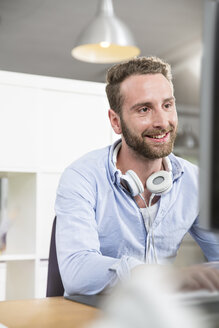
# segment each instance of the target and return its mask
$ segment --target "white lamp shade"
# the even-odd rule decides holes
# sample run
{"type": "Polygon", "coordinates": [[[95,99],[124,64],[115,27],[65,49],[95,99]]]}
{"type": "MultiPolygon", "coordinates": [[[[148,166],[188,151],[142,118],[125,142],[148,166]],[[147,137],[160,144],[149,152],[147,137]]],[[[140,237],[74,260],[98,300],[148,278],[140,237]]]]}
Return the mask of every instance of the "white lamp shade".
{"type": "MultiPolygon", "coordinates": [[[[140,50],[135,44],[133,37],[131,33],[124,23],[119,20],[113,13],[112,7],[108,7],[107,10],[101,10],[100,12],[91,22],[80,35],[76,43],[77,45],[72,51],[72,56],[79,60],[95,63],[109,63],[118,62],[124,60],[129,59],[140,54],[140,50]]],[[[112,5],[111,2],[107,3],[112,5]]]]}

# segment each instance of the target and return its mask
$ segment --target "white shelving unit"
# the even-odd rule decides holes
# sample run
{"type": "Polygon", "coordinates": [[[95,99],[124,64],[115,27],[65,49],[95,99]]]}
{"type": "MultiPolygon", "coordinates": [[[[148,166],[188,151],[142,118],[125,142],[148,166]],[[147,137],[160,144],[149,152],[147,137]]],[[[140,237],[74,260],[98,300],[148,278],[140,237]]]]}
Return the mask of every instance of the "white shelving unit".
{"type": "Polygon", "coordinates": [[[73,161],[85,153],[94,149],[106,146],[112,142],[113,138],[110,125],[107,116],[108,103],[105,95],[104,84],[47,77],[29,75],[17,73],[0,71],[0,90],[1,96],[0,115],[1,119],[0,140],[0,177],[8,177],[8,215],[10,222],[7,238],[7,246],[5,251],[0,254],[0,300],[7,299],[20,299],[38,297],[44,297],[46,290],[47,266],[52,223],[54,216],[54,206],[56,191],[61,172],[73,161]]]}

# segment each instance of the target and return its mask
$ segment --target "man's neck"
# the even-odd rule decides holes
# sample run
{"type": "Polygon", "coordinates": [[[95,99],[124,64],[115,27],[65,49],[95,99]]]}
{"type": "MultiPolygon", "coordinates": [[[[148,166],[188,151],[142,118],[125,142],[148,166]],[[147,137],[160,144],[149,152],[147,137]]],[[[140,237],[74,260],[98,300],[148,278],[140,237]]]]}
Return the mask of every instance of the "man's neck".
{"type": "Polygon", "coordinates": [[[120,149],[117,157],[117,161],[116,165],[119,170],[123,173],[121,174],[125,174],[127,170],[132,170],[137,174],[143,185],[145,188],[146,181],[149,176],[153,173],[158,171],[162,169],[162,158],[153,160],[142,157],[144,156],[139,155],[133,150],[129,148],[126,144],[122,142],[122,145],[120,149]]]}

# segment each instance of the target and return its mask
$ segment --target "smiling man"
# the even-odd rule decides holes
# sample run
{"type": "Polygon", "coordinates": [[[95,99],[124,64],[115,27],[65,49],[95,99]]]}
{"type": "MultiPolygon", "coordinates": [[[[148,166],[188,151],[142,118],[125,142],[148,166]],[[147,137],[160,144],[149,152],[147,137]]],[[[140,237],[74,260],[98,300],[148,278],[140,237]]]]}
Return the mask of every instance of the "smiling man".
{"type": "MultiPolygon", "coordinates": [[[[69,166],[62,175],[58,189],[56,202],[57,230],[56,240],[59,266],[66,294],[95,294],[114,286],[118,281],[130,276],[132,271],[151,263],[164,263],[173,261],[184,236],[188,231],[201,247],[208,261],[219,261],[219,238],[211,233],[202,231],[199,226],[198,191],[198,172],[197,167],[183,159],[175,157],[172,152],[178,123],[170,66],[158,58],[152,57],[141,57],[114,66],[108,71],[106,91],[110,106],[109,113],[110,122],[115,133],[121,135],[121,139],[110,146],[87,154],[69,166]]],[[[219,289],[219,271],[208,266],[200,266],[181,270],[182,281],[181,288],[197,289],[198,288],[219,289]]]]}
{"type": "MultiPolygon", "coordinates": [[[[120,117],[121,131],[116,128],[116,133],[122,133],[126,143],[129,147],[141,155],[145,158],[152,159],[160,158],[169,155],[172,150],[174,141],[176,136],[177,120],[177,116],[175,106],[175,99],[173,95],[173,90],[172,86],[162,74],[149,74],[147,75],[134,75],[122,83],[120,92],[124,95],[123,110],[120,117]],[[129,119],[132,123],[130,127],[128,123],[129,119]]],[[[110,109],[110,115],[114,116],[114,111],[110,109]]]]}

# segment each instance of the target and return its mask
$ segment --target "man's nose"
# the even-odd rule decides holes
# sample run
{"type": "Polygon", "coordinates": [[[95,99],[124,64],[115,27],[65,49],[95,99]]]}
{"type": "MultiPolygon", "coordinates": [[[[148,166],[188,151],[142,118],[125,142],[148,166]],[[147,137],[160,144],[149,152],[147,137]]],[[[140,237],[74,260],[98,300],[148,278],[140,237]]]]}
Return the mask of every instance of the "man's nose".
{"type": "Polygon", "coordinates": [[[156,128],[161,128],[166,129],[169,124],[168,120],[168,116],[167,113],[166,113],[160,108],[158,108],[158,109],[154,111],[153,116],[153,127],[156,128]]]}

